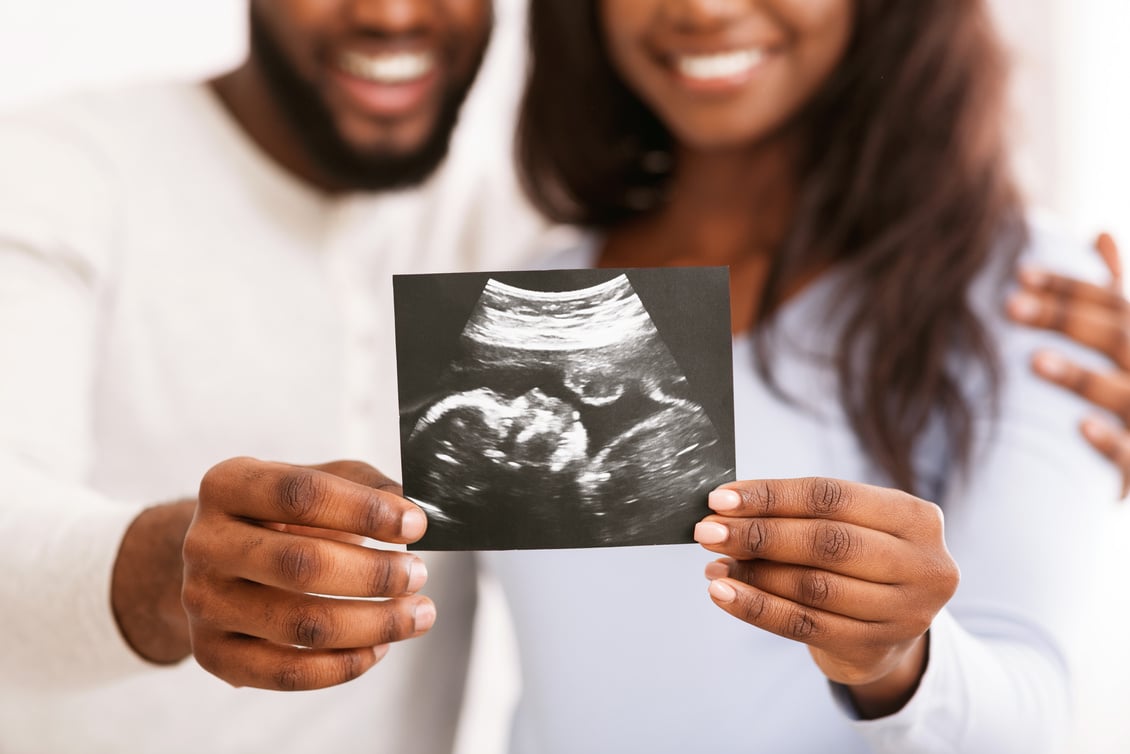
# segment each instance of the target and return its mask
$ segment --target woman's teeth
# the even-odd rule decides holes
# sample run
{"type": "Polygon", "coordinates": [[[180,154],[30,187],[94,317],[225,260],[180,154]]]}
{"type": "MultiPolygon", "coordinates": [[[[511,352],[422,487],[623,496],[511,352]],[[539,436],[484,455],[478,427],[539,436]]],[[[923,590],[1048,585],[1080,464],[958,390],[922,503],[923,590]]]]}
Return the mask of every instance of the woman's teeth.
{"type": "Polygon", "coordinates": [[[373,56],[352,52],[345,52],[339,58],[339,65],[344,72],[361,79],[381,84],[398,84],[405,83],[421,78],[431,72],[435,65],[435,58],[431,52],[410,52],[388,53],[373,56]]]}
{"type": "Polygon", "coordinates": [[[756,67],[765,57],[764,51],[758,48],[751,48],[708,55],[682,55],[675,58],[674,66],[678,73],[688,78],[702,80],[729,78],[744,74],[756,67]]]}

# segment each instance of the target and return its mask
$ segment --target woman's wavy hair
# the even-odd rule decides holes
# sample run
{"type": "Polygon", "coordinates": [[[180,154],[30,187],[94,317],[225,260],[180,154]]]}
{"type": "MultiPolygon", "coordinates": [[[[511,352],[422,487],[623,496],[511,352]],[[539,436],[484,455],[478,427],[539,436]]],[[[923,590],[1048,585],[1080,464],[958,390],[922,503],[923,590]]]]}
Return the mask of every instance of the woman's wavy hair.
{"type": "MultiPolygon", "coordinates": [[[[845,272],[838,300],[844,329],[835,356],[841,402],[855,434],[871,460],[903,489],[916,490],[914,448],[932,419],[943,417],[952,458],[967,468],[972,446],[973,410],[955,371],[971,365],[984,367],[993,407],[1000,382],[996,352],[970,301],[971,284],[989,267],[1008,270],[1028,238],[1022,205],[1011,174],[1003,132],[1007,64],[984,0],[856,0],[854,32],[842,62],[795,122],[803,139],[798,210],[780,250],[774,257],[757,313],[756,341],[762,377],[775,386],[765,353],[772,315],[803,276],[835,264],[845,272]]],[[[670,152],[672,136],[616,74],[603,43],[596,0],[533,0],[530,12],[531,68],[521,110],[517,148],[523,182],[534,203],[553,220],[606,229],[651,211],[671,178],[656,155],[670,152]]]]}

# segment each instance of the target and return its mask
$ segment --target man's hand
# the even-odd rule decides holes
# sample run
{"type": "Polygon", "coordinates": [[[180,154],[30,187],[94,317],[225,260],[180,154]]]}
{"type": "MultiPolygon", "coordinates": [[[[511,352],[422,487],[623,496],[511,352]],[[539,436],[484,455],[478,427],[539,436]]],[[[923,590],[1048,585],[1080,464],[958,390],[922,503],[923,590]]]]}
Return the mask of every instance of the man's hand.
{"type": "Polygon", "coordinates": [[[111,593],[111,605],[121,633],[133,650],[144,659],[157,664],[170,664],[185,659],[191,651],[187,620],[181,602],[181,592],[183,567],[181,555],[184,537],[195,510],[195,501],[189,500],[176,503],[151,507],[141,512],[128,529],[120,546],[113,570],[111,593]]]}
{"type": "Polygon", "coordinates": [[[385,655],[389,643],[421,635],[433,625],[436,610],[429,599],[415,595],[428,577],[423,561],[410,553],[372,549],[359,544],[366,538],[397,544],[417,541],[427,528],[424,512],[402,496],[400,487],[372,467],[356,462],[341,462],[319,467],[302,467],[243,458],[226,461],[211,469],[202,480],[196,513],[185,537],[183,603],[188,619],[193,653],[202,667],[233,685],[285,690],[314,689],[347,682],[363,674],[385,655]]]}
{"type": "Polygon", "coordinates": [[[945,545],[941,512],[937,506],[893,489],[829,479],[795,479],[735,482],[711,493],[709,503],[715,513],[696,526],[695,538],[709,550],[728,556],[707,566],[711,597],[719,607],[740,619],[765,630],[807,644],[816,664],[829,679],[849,686],[861,714],[870,718],[897,712],[914,693],[926,665],[926,634],[935,616],[956,592],[959,572],[945,545]]]}
{"type": "Polygon", "coordinates": [[[1060,332],[1080,344],[1106,356],[1114,368],[1107,370],[1090,369],[1055,351],[1042,350],[1033,355],[1032,368],[1040,377],[1073,391],[1099,408],[1110,412],[1115,418],[1096,416],[1082,420],[1081,429],[1086,439],[1121,470],[1123,478],[1122,498],[1130,491],[1130,303],[1123,292],[1122,266],[1117,245],[1109,235],[1102,234],[1094,245],[1110,272],[1109,284],[1102,286],[1031,267],[1023,268],[1019,274],[1021,289],[1009,299],[1007,311],[1012,319],[1028,326],[1060,332]]]}

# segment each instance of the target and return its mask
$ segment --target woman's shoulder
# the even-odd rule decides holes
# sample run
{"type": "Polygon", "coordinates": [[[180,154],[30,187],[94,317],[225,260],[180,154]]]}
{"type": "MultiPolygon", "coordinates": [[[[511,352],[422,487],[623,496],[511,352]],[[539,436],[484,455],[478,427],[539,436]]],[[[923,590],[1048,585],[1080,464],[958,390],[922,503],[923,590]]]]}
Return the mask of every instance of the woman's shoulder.
{"type": "Polygon", "coordinates": [[[1109,274],[1101,258],[1085,235],[1063,219],[1047,211],[1035,210],[1028,214],[1029,239],[1019,261],[1021,265],[1029,264],[1092,282],[1106,284],[1109,280],[1109,274]]]}
{"type": "Polygon", "coordinates": [[[1101,258],[1083,233],[1066,221],[1047,211],[1035,210],[1026,215],[1024,243],[1018,254],[1000,254],[974,281],[970,291],[970,300],[974,310],[986,325],[995,330],[1011,323],[1005,315],[1004,303],[1009,294],[1017,288],[1017,274],[1020,268],[1031,267],[1106,286],[1111,277],[1101,258]]]}

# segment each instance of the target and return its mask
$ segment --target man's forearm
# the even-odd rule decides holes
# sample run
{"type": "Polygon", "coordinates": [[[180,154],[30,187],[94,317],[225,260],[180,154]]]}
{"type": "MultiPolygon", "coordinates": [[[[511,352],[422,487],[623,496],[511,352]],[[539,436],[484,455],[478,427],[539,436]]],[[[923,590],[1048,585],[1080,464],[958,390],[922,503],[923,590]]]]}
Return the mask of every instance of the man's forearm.
{"type": "Polygon", "coordinates": [[[181,589],[183,577],[182,544],[195,510],[195,501],[184,501],[146,509],[131,524],[123,539],[113,571],[111,601],[114,614],[123,636],[138,655],[152,663],[169,664],[183,660],[191,651],[187,620],[181,605],[181,589]]]}

